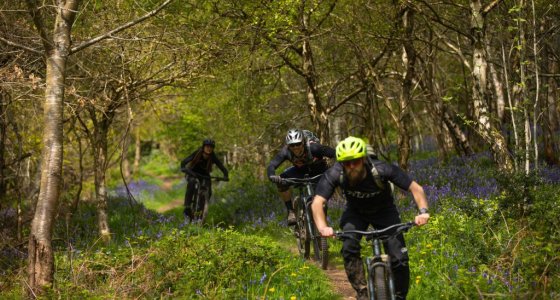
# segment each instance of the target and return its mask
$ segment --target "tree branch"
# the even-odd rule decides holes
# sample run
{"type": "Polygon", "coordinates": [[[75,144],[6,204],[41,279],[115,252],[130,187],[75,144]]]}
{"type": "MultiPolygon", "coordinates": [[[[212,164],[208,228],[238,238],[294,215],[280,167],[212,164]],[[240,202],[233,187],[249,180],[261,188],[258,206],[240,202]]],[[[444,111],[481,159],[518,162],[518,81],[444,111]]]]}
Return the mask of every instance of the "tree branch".
{"type": "Polygon", "coordinates": [[[143,16],[137,19],[122,25],[104,34],[100,35],[85,42],[71,49],[70,54],[77,52],[105,39],[111,38],[112,35],[127,29],[155,15],[172,2],[174,0],[167,0],[157,8],[149,12],[143,16]]]}
{"type": "Polygon", "coordinates": [[[33,22],[41,38],[41,40],[46,51],[51,51],[49,50],[53,48],[52,41],[49,37],[46,30],[46,26],[44,23],[43,17],[38,8],[36,0],[26,0],[28,7],[29,12],[33,20],[33,22]]]}
{"type": "Polygon", "coordinates": [[[44,54],[43,52],[17,43],[10,41],[2,37],[0,37],[0,41],[1,41],[10,46],[24,50],[35,54],[43,56],[44,54]]]}
{"type": "Polygon", "coordinates": [[[494,1],[485,6],[482,10],[481,13],[484,15],[488,14],[490,11],[503,1],[504,0],[494,0],[494,1]]]}
{"type": "Polygon", "coordinates": [[[350,94],[345,97],[345,98],[335,105],[328,108],[327,109],[326,111],[327,115],[335,111],[341,106],[358,95],[366,89],[366,88],[367,87],[363,86],[354,91],[350,94]]]}

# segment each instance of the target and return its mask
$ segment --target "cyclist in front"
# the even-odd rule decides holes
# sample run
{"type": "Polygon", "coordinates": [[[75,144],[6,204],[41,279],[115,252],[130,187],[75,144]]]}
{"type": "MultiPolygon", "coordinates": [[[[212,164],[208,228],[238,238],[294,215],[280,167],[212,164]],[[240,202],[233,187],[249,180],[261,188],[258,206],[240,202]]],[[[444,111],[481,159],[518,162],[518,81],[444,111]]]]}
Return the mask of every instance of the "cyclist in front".
{"type": "MultiPolygon", "coordinates": [[[[224,180],[228,182],[228,171],[218,158],[214,152],[215,145],[215,141],[211,139],[205,139],[202,144],[202,146],[187,157],[183,159],[180,165],[181,171],[187,174],[187,188],[184,201],[184,213],[185,217],[193,218],[193,213],[190,208],[194,195],[194,187],[196,183],[196,174],[209,177],[212,170],[213,164],[217,165],[224,175],[224,180]]],[[[205,180],[209,187],[209,198],[212,194],[211,181],[209,178],[201,178],[200,181],[205,180]]]]}
{"type": "MultiPolygon", "coordinates": [[[[415,224],[420,225],[427,224],[429,217],[427,200],[422,187],[414,181],[399,167],[380,161],[374,156],[367,156],[365,140],[354,137],[349,137],[337,144],[336,151],[337,163],[327,170],[317,185],[312,208],[315,224],[323,237],[334,236],[333,228],[328,226],[323,210],[323,206],[332,195],[336,187],[340,187],[347,201],[346,206],[340,220],[340,227],[344,230],[355,230],[366,231],[369,225],[381,229],[401,222],[399,214],[393,198],[390,182],[402,189],[411,192],[419,210],[419,214],[415,218],[415,224]]],[[[402,233],[395,238],[390,240],[384,245],[386,253],[390,255],[397,299],[405,299],[408,292],[410,273],[408,263],[408,253],[402,233]]],[[[357,299],[369,299],[360,251],[361,247],[358,239],[344,239],[341,252],[344,260],[344,265],[349,281],[357,293],[357,299]]]]}
{"type": "Polygon", "coordinates": [[[288,213],[287,221],[288,225],[293,225],[297,222],[291,199],[290,185],[285,182],[282,178],[303,178],[306,173],[310,177],[321,174],[329,168],[325,158],[335,158],[335,149],[328,146],[322,145],[320,143],[308,141],[302,130],[296,129],[290,129],[285,138],[285,145],[270,162],[266,172],[271,182],[276,183],[281,199],[284,203],[287,209],[288,213]],[[279,175],[275,174],[276,169],[286,160],[290,161],[293,165],[279,175]]]}

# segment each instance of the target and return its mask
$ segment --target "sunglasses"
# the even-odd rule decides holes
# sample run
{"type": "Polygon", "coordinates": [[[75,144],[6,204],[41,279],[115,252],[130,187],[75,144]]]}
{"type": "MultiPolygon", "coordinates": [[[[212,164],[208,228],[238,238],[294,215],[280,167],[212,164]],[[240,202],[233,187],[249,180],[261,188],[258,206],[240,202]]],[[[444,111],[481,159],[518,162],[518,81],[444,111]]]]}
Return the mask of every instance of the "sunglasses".
{"type": "Polygon", "coordinates": [[[358,166],[359,165],[363,162],[362,158],[357,158],[359,159],[355,159],[341,162],[344,167],[358,166]]]}
{"type": "Polygon", "coordinates": [[[288,146],[291,148],[302,146],[304,144],[301,142],[297,143],[291,144],[288,146]]]}

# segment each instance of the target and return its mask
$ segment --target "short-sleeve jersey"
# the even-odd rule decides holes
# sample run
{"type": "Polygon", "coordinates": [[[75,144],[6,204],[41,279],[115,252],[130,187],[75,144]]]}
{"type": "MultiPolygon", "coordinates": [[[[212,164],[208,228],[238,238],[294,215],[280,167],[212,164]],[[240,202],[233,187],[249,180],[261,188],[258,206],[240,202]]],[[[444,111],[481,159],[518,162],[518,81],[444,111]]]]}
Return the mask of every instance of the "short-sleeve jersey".
{"type": "Polygon", "coordinates": [[[288,147],[289,146],[284,146],[281,151],[277,153],[275,157],[271,160],[267,169],[267,176],[271,176],[275,174],[275,170],[286,160],[290,161],[294,166],[300,168],[305,166],[309,167],[314,164],[325,164],[323,158],[335,158],[335,149],[328,146],[323,145],[316,143],[309,143],[309,149],[305,149],[304,153],[298,157],[292,154],[288,147]],[[311,156],[306,152],[310,151],[311,156]]]}
{"type": "Polygon", "coordinates": [[[408,190],[412,182],[412,180],[403,170],[396,166],[379,160],[374,160],[373,162],[386,188],[381,188],[376,184],[373,176],[370,171],[371,167],[369,164],[365,164],[364,168],[368,169],[367,175],[361,182],[354,186],[348,185],[348,180],[344,180],[345,176],[341,176],[343,171],[343,167],[341,163],[336,163],[324,173],[315,190],[316,194],[328,199],[332,196],[336,187],[340,186],[347,201],[347,208],[354,209],[364,212],[374,212],[382,208],[390,207],[394,205],[394,200],[391,191],[387,182],[390,181],[398,187],[406,191],[408,190]]]}

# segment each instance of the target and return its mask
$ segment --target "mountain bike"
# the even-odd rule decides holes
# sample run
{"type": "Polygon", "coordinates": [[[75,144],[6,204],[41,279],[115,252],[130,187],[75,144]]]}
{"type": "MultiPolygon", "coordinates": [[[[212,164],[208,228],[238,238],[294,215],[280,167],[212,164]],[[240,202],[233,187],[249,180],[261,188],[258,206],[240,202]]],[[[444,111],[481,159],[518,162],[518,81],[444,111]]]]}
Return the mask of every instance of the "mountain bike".
{"type": "Polygon", "coordinates": [[[394,283],[391,268],[391,258],[388,254],[383,254],[381,247],[382,243],[387,240],[395,237],[399,234],[406,231],[417,225],[413,222],[407,222],[393,225],[379,230],[366,231],[350,230],[335,232],[335,236],[340,239],[350,238],[359,240],[362,236],[366,236],[366,240],[369,240],[373,251],[373,255],[365,258],[367,284],[370,300],[382,300],[389,299],[396,300],[394,283]],[[354,236],[358,233],[358,239],[354,236]]]}
{"type": "Polygon", "coordinates": [[[226,181],[226,178],[221,177],[207,176],[192,171],[186,172],[187,182],[189,177],[195,180],[194,189],[194,195],[189,207],[186,209],[191,213],[185,216],[189,219],[190,223],[203,223],[207,215],[208,211],[208,207],[210,199],[210,186],[211,180],[222,181],[226,181]]]}
{"type": "MultiPolygon", "coordinates": [[[[314,187],[318,180],[323,175],[321,174],[309,178],[306,174],[304,178],[283,178],[284,181],[293,185],[294,189],[298,189],[298,193],[293,199],[293,205],[296,217],[296,224],[294,227],[294,233],[297,239],[298,250],[305,259],[309,259],[311,255],[311,245],[313,245],[313,259],[319,263],[323,269],[327,269],[328,261],[328,245],[326,237],[322,237],[318,231],[314,222],[311,207],[314,194],[314,187]]],[[[325,205],[324,209],[326,214],[326,207],[325,205]]]]}

